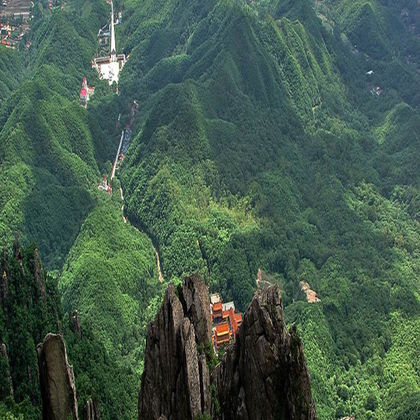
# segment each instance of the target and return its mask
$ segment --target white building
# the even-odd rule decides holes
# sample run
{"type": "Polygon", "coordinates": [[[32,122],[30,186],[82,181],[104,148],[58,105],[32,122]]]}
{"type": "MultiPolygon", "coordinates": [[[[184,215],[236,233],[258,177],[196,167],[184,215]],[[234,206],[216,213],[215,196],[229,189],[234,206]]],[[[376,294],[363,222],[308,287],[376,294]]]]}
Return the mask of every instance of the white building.
{"type": "Polygon", "coordinates": [[[113,2],[111,0],[111,13],[110,36],[111,40],[110,45],[110,55],[108,56],[95,58],[92,63],[92,67],[98,71],[100,78],[108,80],[110,86],[115,82],[118,84],[119,80],[119,74],[124,65],[126,61],[126,57],[125,54],[117,54],[116,51],[115,35],[114,24],[114,19],[113,2]]]}

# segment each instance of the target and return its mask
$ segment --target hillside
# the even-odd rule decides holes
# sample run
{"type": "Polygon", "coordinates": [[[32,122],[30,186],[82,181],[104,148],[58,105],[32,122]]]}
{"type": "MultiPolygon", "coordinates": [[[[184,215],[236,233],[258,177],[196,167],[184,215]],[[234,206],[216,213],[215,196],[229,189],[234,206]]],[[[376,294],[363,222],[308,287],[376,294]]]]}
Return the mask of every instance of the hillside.
{"type": "MultiPolygon", "coordinates": [[[[76,101],[81,81],[81,74],[90,71],[90,60],[95,51],[95,38],[96,28],[104,17],[104,7],[98,3],[96,9],[92,9],[90,18],[59,11],[50,16],[41,17],[33,24],[32,44],[26,56],[15,54],[28,66],[26,79],[12,85],[14,93],[4,105],[0,114],[0,158],[1,162],[0,205],[0,235],[4,246],[12,240],[14,231],[18,229],[24,242],[36,241],[49,268],[60,268],[77,234],[82,222],[95,202],[94,188],[100,175],[98,165],[102,165],[101,154],[107,150],[97,137],[101,135],[97,121],[91,119],[86,111],[81,108],[76,101]]],[[[21,67],[16,66],[16,77],[21,67]]]]}
{"type": "Polygon", "coordinates": [[[117,49],[130,56],[121,73],[117,96],[92,70],[90,62],[98,49],[97,30],[108,22],[108,6],[99,0],[69,1],[66,7],[36,14],[29,37],[33,43],[28,51],[0,52],[0,72],[9,80],[0,90],[0,237],[4,248],[9,248],[16,230],[23,244],[36,243],[47,268],[57,270],[59,297],[66,318],[76,309],[93,342],[86,358],[73,335],[68,335],[69,354],[82,395],[79,405],[92,396],[98,401],[103,418],[133,418],[143,365],[147,322],[153,318],[162,299],[155,250],[159,257],[165,284],[198,272],[210,287],[245,311],[257,287],[271,282],[281,287],[286,321],[297,326],[304,345],[318,417],[329,420],[353,414],[357,418],[387,419],[416,418],[419,409],[420,379],[416,344],[420,336],[420,162],[420,97],[418,7],[415,1],[390,2],[383,0],[349,1],[273,0],[173,1],[131,0],[115,2],[115,8],[122,11],[122,23],[117,26],[117,49]],[[110,197],[96,188],[103,174],[109,173],[121,130],[129,121],[132,101],[139,104],[131,125],[133,136],[110,197]],[[96,88],[86,110],[77,101],[83,74],[96,88]],[[310,305],[300,287],[306,281],[320,301],[310,305]],[[97,367],[112,359],[112,371],[104,373],[97,367]],[[125,377],[125,385],[113,383],[111,373],[125,377]],[[121,184],[125,202],[118,195],[121,184]]]}
{"type": "MultiPolygon", "coordinates": [[[[129,20],[141,21],[121,89],[142,102],[144,120],[122,172],[129,218],[148,232],[159,246],[165,278],[178,277],[195,270],[207,278],[212,288],[245,308],[256,286],[257,268],[261,268],[282,285],[290,321],[297,323],[314,354],[308,355],[319,418],[334,418],[353,413],[362,417],[415,412],[414,396],[418,393],[418,378],[395,384],[392,393],[407,396],[393,399],[382,375],[372,375],[371,366],[388,360],[386,356],[404,324],[418,318],[419,259],[415,244],[419,242],[418,205],[419,169],[418,159],[420,119],[415,107],[417,90],[418,76],[408,64],[398,60],[398,67],[408,71],[403,85],[396,74],[378,74],[372,83],[365,74],[373,64],[377,75],[391,59],[380,57],[376,61],[354,53],[336,29],[331,32],[316,16],[308,1],[242,5],[238,2],[216,2],[211,10],[208,2],[200,8],[200,16],[187,4],[166,2],[162,12],[146,5],[129,20]],[[307,281],[317,291],[322,303],[312,308],[300,301],[299,281],[307,281]],[[369,92],[373,83],[381,83],[383,91],[380,96],[369,92]],[[395,315],[405,321],[394,323],[395,315]]],[[[393,359],[393,368],[406,366],[415,347],[405,346],[399,362],[393,359]]],[[[414,374],[417,365],[409,363],[414,374]]]]}

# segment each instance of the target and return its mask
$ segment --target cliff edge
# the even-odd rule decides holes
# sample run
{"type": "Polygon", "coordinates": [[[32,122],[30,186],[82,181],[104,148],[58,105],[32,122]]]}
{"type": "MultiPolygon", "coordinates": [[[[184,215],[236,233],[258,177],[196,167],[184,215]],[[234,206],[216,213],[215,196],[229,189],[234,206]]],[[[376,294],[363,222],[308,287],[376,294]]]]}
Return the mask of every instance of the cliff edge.
{"type": "Polygon", "coordinates": [[[66,348],[62,336],[49,333],[44,340],[37,348],[41,390],[43,420],[49,420],[78,419],[77,404],[73,368],[68,364],[66,348]]]}
{"type": "Polygon", "coordinates": [[[213,419],[316,419],[315,405],[312,398],[309,374],[307,368],[302,344],[294,327],[287,331],[283,314],[280,287],[272,286],[256,292],[244,316],[242,324],[238,331],[235,343],[230,346],[222,360],[216,367],[210,378],[217,391],[218,410],[212,409],[213,419]]]}
{"type": "Polygon", "coordinates": [[[209,393],[210,379],[205,356],[198,351],[198,347],[203,345],[211,339],[211,328],[209,308],[209,297],[208,290],[203,281],[197,275],[184,279],[182,287],[176,289],[173,284],[169,285],[165,293],[164,301],[155,318],[148,326],[143,376],[138,405],[139,419],[192,419],[201,413],[210,411],[210,397],[209,393]]]}
{"type": "Polygon", "coordinates": [[[234,343],[228,347],[222,359],[210,374],[204,350],[211,342],[211,327],[208,288],[198,275],[184,279],[182,287],[168,286],[163,303],[155,319],[148,327],[144,369],[139,397],[138,409],[139,419],[194,419],[203,415],[216,419],[316,419],[315,406],[312,397],[309,377],[302,344],[294,328],[287,330],[283,315],[280,288],[273,286],[256,292],[245,314],[234,343]]]}

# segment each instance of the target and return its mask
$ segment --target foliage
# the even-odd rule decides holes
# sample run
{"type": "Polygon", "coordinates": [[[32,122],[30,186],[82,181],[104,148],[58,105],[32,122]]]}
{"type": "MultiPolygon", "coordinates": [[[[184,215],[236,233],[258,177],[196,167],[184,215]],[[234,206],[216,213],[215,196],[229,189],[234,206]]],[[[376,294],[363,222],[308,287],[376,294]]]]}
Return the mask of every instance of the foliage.
{"type": "MultiPolygon", "coordinates": [[[[30,36],[32,44],[25,58],[22,53],[1,51],[0,63],[7,60],[14,69],[14,76],[5,77],[14,93],[6,103],[1,102],[0,121],[0,158],[1,162],[0,201],[0,237],[4,247],[11,241],[15,230],[20,232],[23,243],[37,242],[45,258],[47,266],[56,268],[60,267],[85,217],[94,204],[94,198],[89,191],[98,178],[98,167],[95,159],[103,148],[97,139],[98,134],[91,129],[92,124],[86,112],[73,100],[77,98],[82,76],[90,67],[90,60],[95,51],[96,29],[105,16],[105,8],[95,4],[88,19],[71,11],[59,11],[51,16],[40,16],[35,19],[30,36]],[[23,63],[27,59],[31,65],[26,71],[27,81],[22,81],[23,63]]],[[[93,71],[89,69],[89,75],[94,75],[93,71]]]]}
{"type": "Polygon", "coordinates": [[[0,48],[0,108],[8,96],[18,87],[21,80],[24,74],[22,59],[19,54],[15,51],[2,46],[0,48]]]}
{"type": "Polygon", "coordinates": [[[0,354],[1,362],[0,366],[2,379],[0,394],[2,400],[9,396],[11,385],[13,389],[13,399],[5,400],[5,405],[0,409],[25,418],[39,418],[41,401],[39,389],[39,379],[36,346],[48,332],[60,332],[62,327],[60,321],[62,314],[55,279],[47,276],[42,267],[37,250],[33,245],[21,250],[19,243],[15,241],[12,255],[4,250],[1,258],[0,267],[2,278],[2,293],[0,313],[1,320],[0,327],[0,343],[5,343],[7,354],[6,361],[0,354]],[[9,373],[12,383],[8,380],[9,373]]]}
{"type": "MultiPolygon", "coordinates": [[[[199,272],[212,288],[244,311],[257,285],[255,281],[259,267],[282,286],[287,318],[298,326],[305,347],[319,418],[340,418],[353,413],[358,418],[415,418],[419,408],[419,369],[416,355],[419,330],[419,180],[419,42],[412,30],[415,1],[359,0],[317,1],[314,8],[309,0],[211,1],[143,0],[120,1],[125,23],[118,25],[119,46],[131,54],[120,78],[119,96],[110,96],[105,82],[99,83],[89,65],[96,48],[96,31],[107,19],[103,3],[73,1],[64,9],[50,15],[39,8],[30,35],[32,46],[25,58],[11,55],[16,72],[3,91],[0,115],[0,235],[5,245],[19,229],[23,241],[37,240],[48,266],[62,268],[60,287],[67,318],[76,309],[80,312],[85,340],[68,332],[69,356],[74,362],[80,405],[90,396],[99,401],[103,418],[132,418],[142,365],[146,323],[152,318],[161,299],[153,246],[158,249],[165,280],[178,282],[183,275],[199,272]],[[121,112],[121,122],[129,121],[130,105],[135,98],[140,105],[132,127],[133,139],[119,174],[124,191],[127,217],[142,233],[122,221],[116,180],[112,198],[100,196],[95,185],[114,157],[118,133],[114,123],[121,112]],[[86,111],[76,103],[83,73],[100,88],[86,111]],[[298,284],[306,280],[322,300],[309,306],[298,284]],[[382,94],[371,93],[379,85],[382,94]]],[[[0,408],[20,415],[19,409],[3,403],[0,408]]]]}
{"type": "Polygon", "coordinates": [[[159,296],[160,285],[157,278],[156,259],[151,241],[130,225],[123,222],[121,215],[119,197],[102,197],[100,203],[87,217],[65,263],[59,282],[59,288],[62,293],[65,313],[72,314],[76,309],[83,325],[87,325],[94,342],[100,343],[103,348],[101,353],[95,356],[94,346],[86,343],[75,343],[70,354],[74,354],[76,379],[81,385],[81,390],[78,395],[82,394],[85,402],[91,392],[95,393],[102,409],[104,418],[134,418],[136,408],[136,396],[138,392],[145,344],[145,335],[147,323],[155,315],[160,300],[151,301],[154,296],[159,296]],[[115,369],[112,374],[98,367],[110,360],[114,362],[115,369]],[[114,402],[111,407],[107,405],[108,398],[112,398],[114,402]]]}
{"type": "MultiPolygon", "coordinates": [[[[157,10],[147,0],[141,13],[130,9],[125,29],[131,55],[121,79],[121,91],[128,97],[141,98],[139,132],[123,165],[121,180],[126,189],[127,211],[131,221],[148,233],[159,248],[165,279],[178,278],[195,270],[203,274],[212,288],[244,310],[256,286],[257,269],[261,267],[282,283],[287,316],[299,326],[306,349],[320,418],[335,418],[354,413],[359,417],[385,418],[383,377],[373,374],[390,348],[391,337],[401,329],[391,321],[395,313],[401,314],[403,324],[419,317],[418,274],[418,219],[419,173],[416,157],[419,153],[417,95],[418,76],[406,62],[406,40],[413,38],[388,6],[377,2],[317,2],[328,8],[329,26],[320,22],[308,2],[220,2],[196,14],[192,6],[182,3],[183,13],[169,0],[157,10]],[[321,298],[321,303],[308,307],[298,283],[306,280],[321,298]],[[359,47],[358,54],[342,41],[341,30],[359,47]],[[382,86],[380,98],[370,92],[373,86],[382,86]],[[372,79],[365,73],[372,68],[376,71],[372,79]],[[176,25],[180,19],[187,19],[188,25],[176,25]]],[[[398,409],[415,412],[416,381],[400,384],[407,392],[390,412],[398,419],[398,409]]],[[[404,361],[415,347],[407,346],[404,361]]],[[[394,361],[397,370],[404,365],[394,361]]]]}

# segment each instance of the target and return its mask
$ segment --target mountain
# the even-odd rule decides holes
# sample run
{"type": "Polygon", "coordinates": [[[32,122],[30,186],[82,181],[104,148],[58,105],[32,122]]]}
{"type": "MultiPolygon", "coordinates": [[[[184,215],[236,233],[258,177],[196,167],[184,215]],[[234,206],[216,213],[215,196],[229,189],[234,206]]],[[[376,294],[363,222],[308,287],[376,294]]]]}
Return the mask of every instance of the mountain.
{"type": "MultiPolygon", "coordinates": [[[[130,56],[121,73],[118,94],[92,70],[90,61],[98,50],[97,30],[107,24],[109,7],[99,0],[71,0],[50,11],[46,2],[37,0],[29,34],[30,49],[0,50],[0,96],[0,235],[3,246],[11,256],[14,231],[18,231],[22,249],[34,242],[58,289],[56,311],[63,311],[63,330],[75,376],[80,413],[89,399],[97,403],[103,418],[135,418],[136,398],[144,365],[146,326],[159,309],[165,285],[199,273],[209,287],[245,311],[256,289],[271,284],[281,287],[286,324],[295,325],[304,347],[318,418],[333,419],[353,415],[357,418],[417,418],[420,390],[417,344],[420,332],[419,271],[420,215],[419,155],[420,151],[418,6],[415,1],[235,0],[189,2],[169,0],[119,1],[114,7],[122,12],[122,23],[116,26],[117,49],[130,56]],[[132,139],[109,196],[96,188],[104,173],[109,173],[123,126],[130,124],[132,139]],[[96,90],[85,110],[77,101],[83,75],[96,90]],[[85,340],[69,328],[76,309],[85,340]],[[139,107],[131,114],[134,99],[139,107]]],[[[35,347],[47,331],[31,341],[17,340],[36,361],[35,347]]],[[[24,365],[19,365],[14,375],[26,376],[24,365]]],[[[14,396],[18,406],[26,398],[24,392],[14,396]]],[[[1,341],[9,349],[9,336],[2,332],[1,341]]],[[[39,400],[32,398],[31,404],[39,411],[39,400]]]]}
{"type": "MultiPolygon", "coordinates": [[[[0,228],[3,246],[7,246],[12,240],[14,231],[18,230],[26,244],[36,240],[49,268],[60,269],[84,219],[95,204],[94,186],[99,174],[98,164],[102,165],[101,154],[108,149],[102,140],[99,145],[97,136],[103,135],[97,124],[76,101],[82,75],[90,68],[90,59],[95,52],[96,28],[106,16],[104,6],[97,2],[92,9],[89,17],[59,11],[33,24],[32,45],[28,52],[15,67],[16,77],[22,73],[21,67],[27,66],[25,77],[20,77],[21,84],[9,82],[13,90],[2,108],[0,119],[1,136],[0,145],[1,176],[0,195],[0,209],[1,213],[0,228]]],[[[0,61],[13,63],[13,54],[9,59],[7,54],[2,54],[0,61]]]]}

